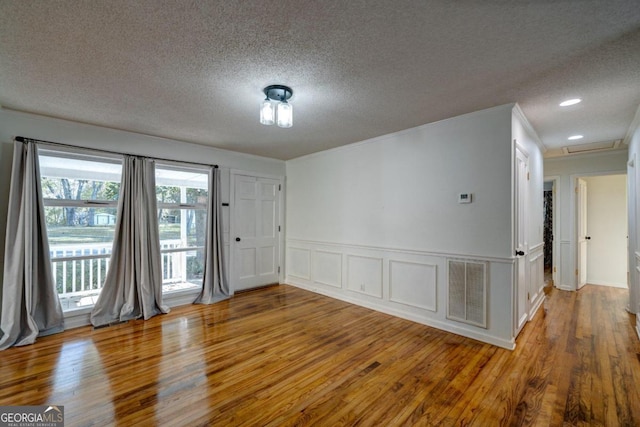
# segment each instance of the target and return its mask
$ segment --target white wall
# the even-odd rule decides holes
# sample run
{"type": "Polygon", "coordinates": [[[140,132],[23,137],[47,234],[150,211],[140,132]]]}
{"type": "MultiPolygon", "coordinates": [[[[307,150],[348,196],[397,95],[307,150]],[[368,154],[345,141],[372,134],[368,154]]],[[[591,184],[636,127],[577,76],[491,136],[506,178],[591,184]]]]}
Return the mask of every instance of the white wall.
{"type": "MultiPolygon", "coordinates": [[[[418,127],[382,137],[296,159],[287,162],[287,282],[304,288],[509,348],[514,346],[512,323],[513,252],[513,180],[512,105],[505,105],[418,127]],[[488,309],[489,321],[486,329],[446,319],[446,261],[452,258],[475,259],[487,261],[489,273],[488,309]],[[458,193],[472,192],[472,204],[458,204],[458,193]]],[[[536,161],[536,173],[542,187],[542,161],[536,161]]],[[[542,159],[533,147],[534,157],[542,159]]]]}
{"type": "Polygon", "coordinates": [[[478,112],[401,132],[364,142],[287,161],[287,238],[294,239],[458,254],[503,257],[511,257],[511,174],[510,145],[511,105],[478,112]],[[462,192],[472,192],[473,204],[459,204],[457,195],[462,192]]]}
{"type": "Polygon", "coordinates": [[[627,288],[627,260],[628,256],[627,245],[628,224],[627,211],[627,174],[612,175],[591,177],[586,177],[587,187],[587,226],[588,234],[591,238],[588,243],[587,256],[587,283],[627,288]]]}
{"type": "Polygon", "coordinates": [[[593,175],[605,175],[621,173],[625,173],[626,169],[627,155],[626,151],[617,151],[591,154],[576,155],[565,158],[544,159],[544,172],[546,177],[558,177],[555,210],[556,232],[555,238],[558,243],[554,248],[554,256],[558,271],[555,286],[564,290],[576,290],[576,253],[577,249],[576,240],[576,217],[575,178],[593,175]]]}
{"type": "MultiPolygon", "coordinates": [[[[7,110],[0,109],[0,256],[0,266],[4,259],[6,220],[14,137],[18,136],[73,145],[86,148],[101,149],[124,153],[181,161],[217,164],[221,169],[222,202],[230,202],[230,169],[279,177],[284,177],[286,169],[284,161],[233,152],[195,144],[89,125],[7,110]]],[[[224,238],[228,265],[231,254],[229,240],[230,207],[223,207],[224,238]]],[[[191,302],[192,298],[186,297],[181,303],[191,302]]],[[[87,321],[83,319],[80,323],[66,322],[75,326],[87,321]]],[[[3,279],[0,275],[0,287],[3,279]]]]}

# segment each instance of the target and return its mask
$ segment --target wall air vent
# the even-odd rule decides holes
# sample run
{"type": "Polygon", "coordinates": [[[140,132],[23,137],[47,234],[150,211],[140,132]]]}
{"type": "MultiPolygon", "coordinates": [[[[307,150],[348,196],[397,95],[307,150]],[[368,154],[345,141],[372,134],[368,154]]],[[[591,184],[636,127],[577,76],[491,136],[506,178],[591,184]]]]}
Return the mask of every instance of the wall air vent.
{"type": "Polygon", "coordinates": [[[618,140],[607,141],[585,144],[567,146],[562,148],[562,150],[565,155],[570,154],[574,154],[595,152],[618,149],[620,147],[622,140],[618,139],[618,140]]]}
{"type": "Polygon", "coordinates": [[[453,260],[448,260],[447,313],[447,318],[453,320],[462,322],[485,328],[487,327],[486,305],[487,297],[487,262],[482,261],[462,260],[453,260]]]}

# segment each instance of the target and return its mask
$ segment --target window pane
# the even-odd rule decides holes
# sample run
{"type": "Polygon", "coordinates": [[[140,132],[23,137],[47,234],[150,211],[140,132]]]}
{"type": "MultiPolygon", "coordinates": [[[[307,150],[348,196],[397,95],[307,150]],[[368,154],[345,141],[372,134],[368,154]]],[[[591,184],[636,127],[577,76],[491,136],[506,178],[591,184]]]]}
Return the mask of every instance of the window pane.
{"type": "Polygon", "coordinates": [[[97,161],[72,158],[64,158],[46,155],[39,156],[42,181],[43,198],[48,199],[117,201],[119,193],[121,170],[121,163],[106,163],[97,161]]]}
{"type": "Polygon", "coordinates": [[[180,204],[180,188],[172,186],[162,186],[156,185],[156,189],[157,201],[159,203],[165,203],[180,204]]]}
{"type": "Polygon", "coordinates": [[[119,196],[121,165],[111,161],[83,160],[72,154],[68,159],[51,154],[43,154],[39,157],[41,168],[41,184],[45,200],[45,216],[53,274],[60,301],[65,311],[94,305],[104,284],[104,280],[108,271],[115,230],[117,210],[115,206],[119,196]],[[80,205],[87,201],[112,202],[107,206],[78,206],[68,201],[77,201],[80,205]]]}
{"type": "Polygon", "coordinates": [[[207,213],[205,209],[158,209],[160,240],[161,242],[173,242],[171,248],[183,248],[197,246],[204,246],[206,233],[206,215],[207,213]]]}
{"type": "Polygon", "coordinates": [[[115,227],[117,209],[108,207],[93,207],[89,208],[77,207],[58,207],[46,206],[45,213],[49,242],[51,245],[60,243],[67,244],[78,243],[113,242],[115,227]]]}
{"type": "Polygon", "coordinates": [[[187,289],[199,289],[202,285],[204,269],[204,249],[188,251],[168,252],[162,254],[163,286],[163,292],[168,292],[187,289]]]}
{"type": "Polygon", "coordinates": [[[43,199],[74,200],[118,201],[120,183],[91,180],[60,178],[52,178],[43,176],[42,181],[43,199]]]}
{"type": "Polygon", "coordinates": [[[169,292],[187,289],[196,289],[202,286],[204,267],[204,250],[205,244],[208,195],[208,171],[158,166],[156,170],[156,186],[157,202],[164,204],[158,210],[158,217],[161,249],[163,253],[162,259],[163,281],[163,292],[169,292]],[[197,205],[197,208],[184,208],[181,204],[197,205]]]}

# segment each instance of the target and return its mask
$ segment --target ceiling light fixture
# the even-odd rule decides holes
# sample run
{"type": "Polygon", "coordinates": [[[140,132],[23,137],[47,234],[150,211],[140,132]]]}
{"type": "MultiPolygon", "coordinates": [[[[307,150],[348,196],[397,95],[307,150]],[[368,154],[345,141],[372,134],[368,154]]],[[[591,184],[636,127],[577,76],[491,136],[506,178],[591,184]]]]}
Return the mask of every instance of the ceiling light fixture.
{"type": "Polygon", "coordinates": [[[583,100],[580,98],[576,98],[572,99],[570,99],[563,101],[558,105],[562,107],[571,106],[579,103],[583,100]]]}
{"type": "Polygon", "coordinates": [[[280,127],[285,128],[291,128],[293,123],[292,116],[292,105],[286,101],[291,98],[293,93],[292,89],[287,86],[279,85],[266,86],[263,91],[266,97],[261,105],[260,112],[260,123],[264,125],[271,125],[275,123],[280,127]]]}
{"type": "Polygon", "coordinates": [[[583,138],[583,135],[573,135],[569,137],[568,136],[568,140],[578,140],[583,138]]]}

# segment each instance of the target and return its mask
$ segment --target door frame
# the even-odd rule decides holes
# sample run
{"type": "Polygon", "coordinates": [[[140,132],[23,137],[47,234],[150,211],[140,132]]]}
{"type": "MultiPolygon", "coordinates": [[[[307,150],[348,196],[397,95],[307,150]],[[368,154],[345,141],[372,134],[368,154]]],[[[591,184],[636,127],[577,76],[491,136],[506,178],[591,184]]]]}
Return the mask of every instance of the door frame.
{"type": "Polygon", "coordinates": [[[280,188],[278,199],[277,199],[279,211],[278,218],[281,229],[278,240],[279,247],[278,252],[278,264],[281,268],[278,274],[278,280],[279,284],[283,283],[285,268],[284,244],[286,228],[285,223],[285,195],[286,189],[284,176],[260,173],[238,169],[230,169],[230,204],[229,208],[230,214],[230,228],[229,251],[230,256],[229,263],[229,276],[230,294],[234,296],[235,290],[235,284],[236,252],[235,242],[236,228],[235,217],[233,214],[235,211],[235,198],[236,176],[243,176],[272,179],[278,181],[280,188]]]}
{"type": "Polygon", "coordinates": [[[622,175],[627,174],[627,169],[598,172],[570,174],[571,191],[569,211],[571,235],[571,245],[570,252],[572,258],[568,264],[562,264],[573,268],[569,275],[574,279],[570,281],[572,288],[566,290],[577,290],[577,275],[574,274],[575,270],[579,268],[578,261],[578,226],[577,221],[579,213],[577,203],[577,195],[575,191],[578,185],[578,178],[614,175],[622,175]]]}

